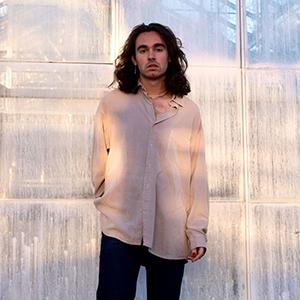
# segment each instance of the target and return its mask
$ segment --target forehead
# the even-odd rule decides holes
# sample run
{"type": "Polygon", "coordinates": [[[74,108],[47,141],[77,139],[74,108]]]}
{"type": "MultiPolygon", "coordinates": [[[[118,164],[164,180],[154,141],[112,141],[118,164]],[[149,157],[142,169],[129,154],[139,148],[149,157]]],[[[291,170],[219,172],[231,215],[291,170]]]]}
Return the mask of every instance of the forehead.
{"type": "Polygon", "coordinates": [[[150,47],[154,45],[155,44],[164,44],[165,46],[165,43],[161,37],[158,33],[154,31],[149,31],[151,32],[144,32],[138,35],[135,45],[137,49],[140,45],[145,45],[150,47]]]}

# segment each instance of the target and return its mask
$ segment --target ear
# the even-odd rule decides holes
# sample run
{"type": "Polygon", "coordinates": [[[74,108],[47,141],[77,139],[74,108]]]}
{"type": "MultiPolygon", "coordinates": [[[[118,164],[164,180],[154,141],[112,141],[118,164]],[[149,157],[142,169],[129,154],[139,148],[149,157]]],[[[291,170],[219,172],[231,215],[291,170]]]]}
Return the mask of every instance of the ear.
{"type": "Polygon", "coordinates": [[[131,56],[131,59],[134,65],[138,65],[137,64],[136,60],[134,56],[131,56]]]}

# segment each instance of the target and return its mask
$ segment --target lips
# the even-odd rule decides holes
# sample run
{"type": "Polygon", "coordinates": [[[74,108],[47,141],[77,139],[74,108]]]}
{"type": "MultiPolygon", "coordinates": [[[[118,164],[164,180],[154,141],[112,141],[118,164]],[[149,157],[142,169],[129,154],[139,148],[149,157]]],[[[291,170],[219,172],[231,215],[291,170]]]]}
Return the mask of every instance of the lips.
{"type": "Polygon", "coordinates": [[[155,64],[152,63],[146,66],[148,67],[145,68],[158,68],[159,66],[155,64]]]}

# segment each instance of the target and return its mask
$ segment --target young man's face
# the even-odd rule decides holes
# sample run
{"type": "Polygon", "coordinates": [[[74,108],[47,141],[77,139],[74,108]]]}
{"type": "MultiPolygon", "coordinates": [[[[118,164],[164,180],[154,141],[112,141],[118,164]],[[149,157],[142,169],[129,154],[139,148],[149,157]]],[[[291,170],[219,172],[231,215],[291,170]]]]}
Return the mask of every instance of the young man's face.
{"type": "Polygon", "coordinates": [[[141,78],[152,80],[156,80],[164,77],[168,66],[168,54],[166,45],[158,33],[153,31],[141,33],[137,38],[135,45],[135,56],[132,56],[132,61],[139,68],[141,78]]]}

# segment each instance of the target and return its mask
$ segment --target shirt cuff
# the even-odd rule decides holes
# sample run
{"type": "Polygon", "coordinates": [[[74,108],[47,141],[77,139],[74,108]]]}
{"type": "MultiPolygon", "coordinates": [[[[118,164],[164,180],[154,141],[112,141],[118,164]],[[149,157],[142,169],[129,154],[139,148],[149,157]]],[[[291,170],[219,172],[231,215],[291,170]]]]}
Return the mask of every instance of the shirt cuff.
{"type": "Polygon", "coordinates": [[[197,235],[197,237],[191,237],[189,238],[189,242],[191,250],[198,247],[202,247],[207,248],[207,239],[206,235],[202,234],[198,234],[200,235],[197,235]]]}

